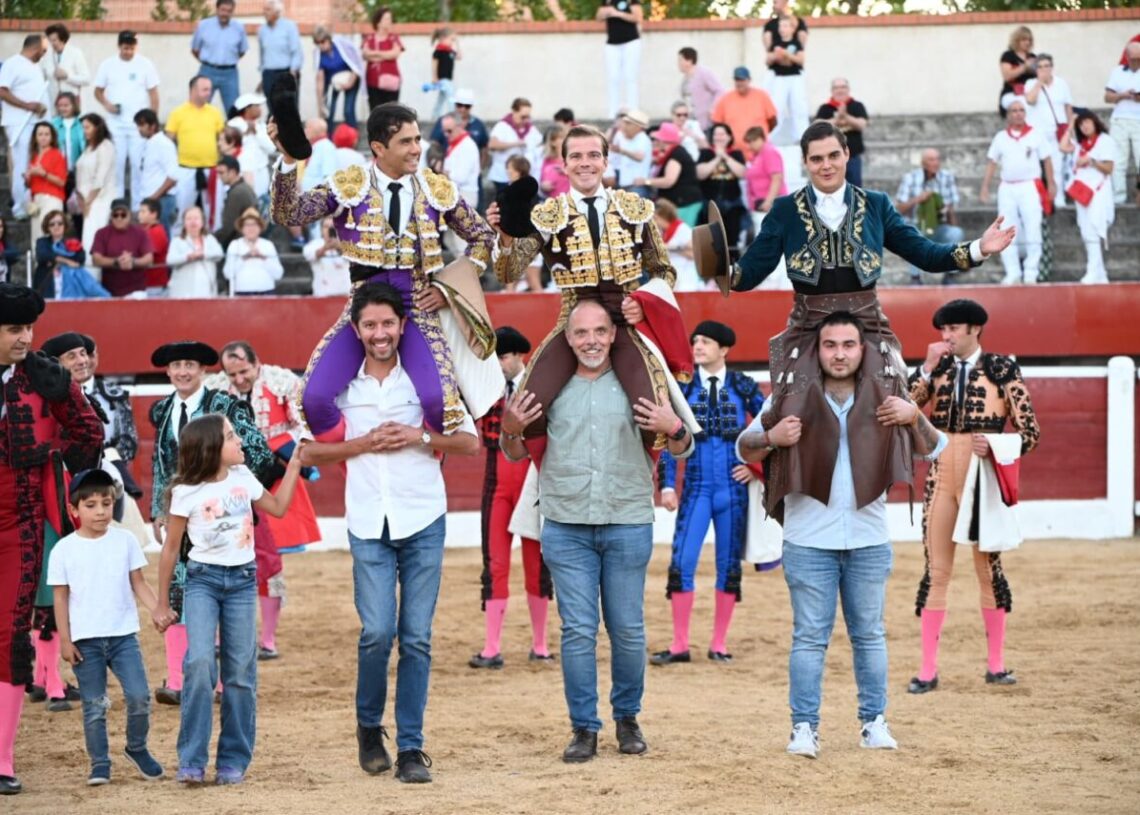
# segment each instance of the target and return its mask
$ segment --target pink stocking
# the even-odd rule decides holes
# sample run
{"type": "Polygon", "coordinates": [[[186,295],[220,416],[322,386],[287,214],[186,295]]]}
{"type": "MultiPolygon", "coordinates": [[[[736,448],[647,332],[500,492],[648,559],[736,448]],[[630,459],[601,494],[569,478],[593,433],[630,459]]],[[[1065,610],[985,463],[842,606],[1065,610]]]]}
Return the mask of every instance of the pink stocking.
{"type": "Polygon", "coordinates": [[[24,699],[25,689],[23,685],[14,685],[4,682],[0,682],[0,775],[9,776],[14,776],[14,747],[24,699]]]}
{"type": "Polygon", "coordinates": [[[482,658],[490,658],[499,655],[501,651],[501,636],[504,623],[507,604],[507,598],[487,600],[485,614],[485,646],[481,653],[482,658]]]}
{"type": "Polygon", "coordinates": [[[532,627],[532,649],[538,656],[549,656],[549,652],[546,633],[549,599],[538,595],[526,594],[532,627]]]}
{"type": "Polygon", "coordinates": [[[1004,671],[1004,648],[1006,613],[1004,609],[994,608],[995,609],[981,608],[986,632],[988,656],[988,670],[992,673],[1000,673],[1004,671]]]}
{"type": "Polygon", "coordinates": [[[282,597],[259,597],[262,619],[261,646],[267,649],[276,650],[275,636],[281,611],[282,597]]]}
{"type": "Polygon", "coordinates": [[[922,682],[930,682],[937,674],[937,666],[940,636],[946,615],[946,610],[933,610],[924,608],[921,613],[921,645],[922,651],[920,671],[917,678],[922,682]]]}
{"type": "Polygon", "coordinates": [[[188,644],[185,624],[175,624],[168,627],[164,635],[167,664],[167,676],[166,685],[169,689],[178,691],[182,689],[183,676],[182,667],[188,644]]]}
{"type": "Polygon", "coordinates": [[[48,699],[60,699],[65,697],[65,690],[59,667],[61,648],[60,638],[58,632],[54,633],[50,640],[43,639],[40,631],[34,631],[33,636],[33,643],[35,651],[36,667],[35,673],[37,678],[42,678],[42,683],[48,699]]]}
{"type": "Polygon", "coordinates": [[[694,592],[681,592],[673,591],[671,597],[674,635],[669,651],[674,654],[679,654],[689,650],[689,634],[691,613],[694,601],[694,592]]]}
{"type": "Polygon", "coordinates": [[[727,653],[726,638],[736,603],[736,594],[723,592],[718,590],[715,594],[715,609],[713,638],[710,648],[714,653],[727,653]]]}

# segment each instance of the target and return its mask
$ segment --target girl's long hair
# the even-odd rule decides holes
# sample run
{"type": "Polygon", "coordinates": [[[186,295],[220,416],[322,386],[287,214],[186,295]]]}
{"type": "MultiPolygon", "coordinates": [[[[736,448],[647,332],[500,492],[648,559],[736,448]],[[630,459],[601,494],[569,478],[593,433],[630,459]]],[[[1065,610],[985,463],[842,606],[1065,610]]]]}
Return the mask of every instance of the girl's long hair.
{"type": "Polygon", "coordinates": [[[179,436],[179,445],[177,471],[165,492],[164,504],[169,510],[171,493],[174,487],[180,485],[195,485],[214,480],[222,466],[222,449],[224,441],[224,429],[225,417],[221,414],[208,414],[189,421],[179,436]]]}

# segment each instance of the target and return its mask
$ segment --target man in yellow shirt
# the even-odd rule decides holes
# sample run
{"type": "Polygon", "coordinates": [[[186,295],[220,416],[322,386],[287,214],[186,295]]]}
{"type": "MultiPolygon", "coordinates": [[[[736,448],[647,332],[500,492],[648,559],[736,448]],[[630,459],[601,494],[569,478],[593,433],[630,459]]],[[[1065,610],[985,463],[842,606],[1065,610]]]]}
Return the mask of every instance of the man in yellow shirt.
{"type": "Polygon", "coordinates": [[[213,85],[208,77],[196,76],[189,81],[189,100],[172,111],[165,125],[166,134],[176,143],[181,174],[175,189],[176,204],[180,213],[195,205],[201,205],[202,193],[206,187],[206,173],[219,162],[217,140],[225,125],[225,121],[220,110],[209,103],[213,85]]]}

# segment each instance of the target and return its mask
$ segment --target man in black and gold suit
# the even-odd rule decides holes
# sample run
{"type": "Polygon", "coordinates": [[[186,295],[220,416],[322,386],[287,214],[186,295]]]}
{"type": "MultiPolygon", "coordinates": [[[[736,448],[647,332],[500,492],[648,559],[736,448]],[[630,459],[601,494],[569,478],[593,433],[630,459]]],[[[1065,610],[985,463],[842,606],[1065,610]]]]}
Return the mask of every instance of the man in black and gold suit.
{"type": "MultiPolygon", "coordinates": [[[[699,430],[676,381],[690,381],[693,369],[691,350],[671,291],[676,275],[653,217],[653,202],[632,193],[603,187],[602,178],[608,162],[609,144],[603,133],[590,126],[575,126],[569,130],[561,148],[572,190],[548,199],[532,209],[510,211],[495,203],[488,209],[487,221],[500,232],[495,271],[503,283],[515,281],[540,252],[562,294],[562,307],[555,327],[534,353],[522,386],[539,405],[548,406],[572,376],[578,363],[563,333],[570,310],[580,299],[600,300],[619,329],[612,351],[613,370],[632,404],[643,398],[660,403],[667,398],[692,433],[699,430]]],[[[545,417],[527,425],[527,439],[544,436],[545,417]]],[[[666,439],[642,431],[647,447],[660,452],[666,439]]]]}

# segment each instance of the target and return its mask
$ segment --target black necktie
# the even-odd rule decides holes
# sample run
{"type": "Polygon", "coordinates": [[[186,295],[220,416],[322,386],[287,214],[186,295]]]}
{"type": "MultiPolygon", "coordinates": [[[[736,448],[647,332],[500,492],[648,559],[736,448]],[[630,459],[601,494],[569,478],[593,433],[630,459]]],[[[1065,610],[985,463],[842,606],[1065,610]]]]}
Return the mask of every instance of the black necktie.
{"type": "Polygon", "coordinates": [[[958,375],[957,388],[957,401],[960,412],[964,411],[966,395],[966,387],[968,375],[967,370],[967,361],[961,361],[958,375]]]}
{"type": "Polygon", "coordinates": [[[186,403],[184,401],[181,405],[181,410],[178,425],[178,435],[180,436],[189,421],[187,407],[186,403]]]}
{"type": "Polygon", "coordinates": [[[597,196],[585,197],[582,199],[588,206],[588,211],[587,216],[589,229],[594,247],[600,246],[600,222],[598,213],[595,204],[597,196]]]}
{"type": "Polygon", "coordinates": [[[398,236],[401,232],[400,222],[401,212],[400,195],[403,185],[397,182],[388,184],[388,188],[391,193],[391,200],[389,206],[388,222],[393,230],[398,236]]]}
{"type": "Polygon", "coordinates": [[[509,402],[513,396],[514,390],[514,385],[513,380],[508,380],[506,384],[506,401],[509,402]]]}
{"type": "Polygon", "coordinates": [[[708,394],[709,406],[708,419],[710,426],[719,426],[719,395],[717,385],[718,377],[710,376],[708,382],[708,394]]]}

